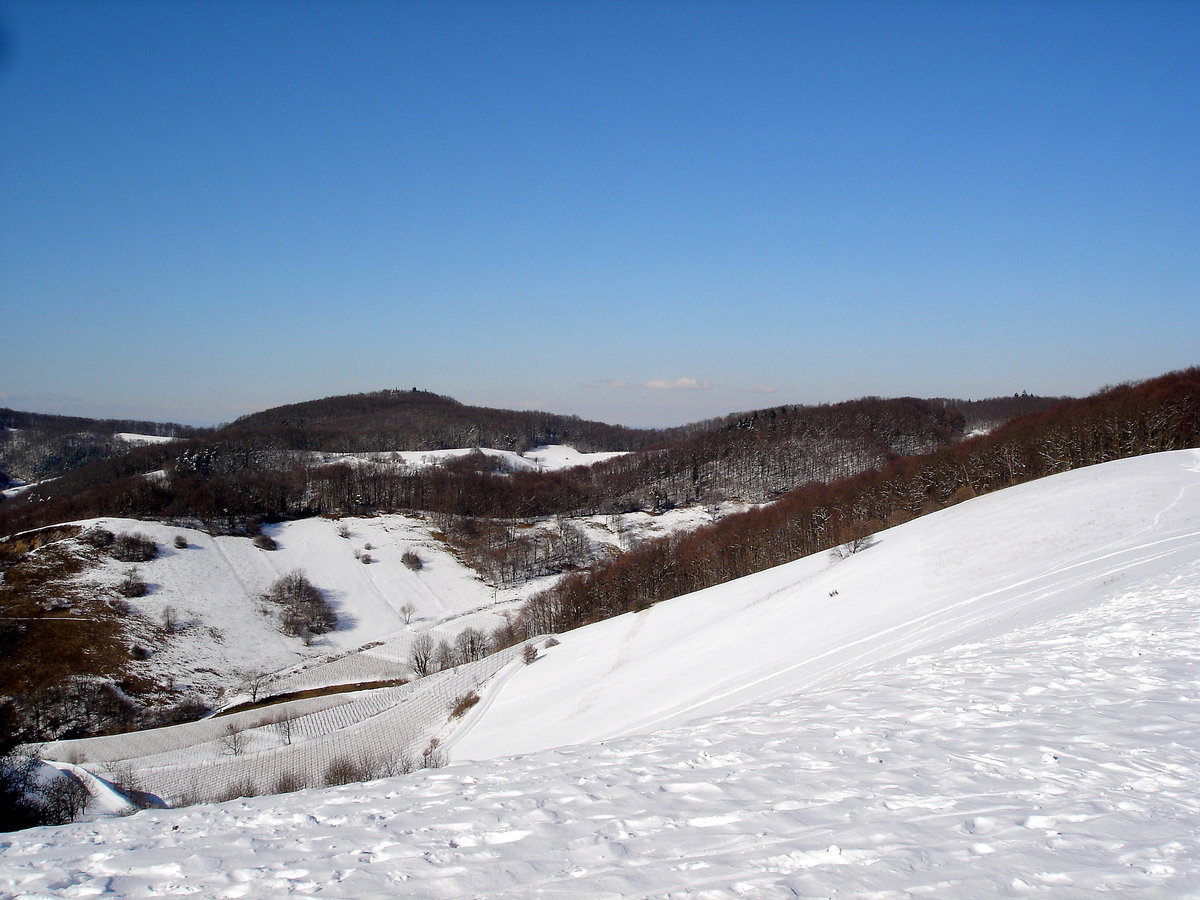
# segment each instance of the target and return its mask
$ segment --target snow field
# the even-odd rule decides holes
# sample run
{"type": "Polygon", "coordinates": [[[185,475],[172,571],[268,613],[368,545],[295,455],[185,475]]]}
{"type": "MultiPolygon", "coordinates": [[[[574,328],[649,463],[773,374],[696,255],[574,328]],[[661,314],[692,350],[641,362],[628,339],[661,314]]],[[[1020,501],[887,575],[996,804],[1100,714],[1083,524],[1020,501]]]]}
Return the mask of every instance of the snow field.
{"type": "MultiPolygon", "coordinates": [[[[236,687],[243,673],[296,670],[291,682],[271,689],[294,690],[337,683],[357,666],[358,674],[350,674],[349,681],[394,678],[406,671],[407,644],[418,630],[426,630],[493,605],[492,591],[431,536],[428,524],[416,517],[397,515],[339,520],[316,518],[265,527],[279,545],[276,551],[261,551],[246,537],[212,536],[196,530],[137,520],[109,518],[78,523],[148,535],[159,544],[159,558],[137,565],[151,589],[147,596],[128,601],[134,609],[156,623],[170,606],[182,625],[174,634],[155,645],[147,668],[183,687],[193,687],[211,696],[236,687]],[[276,619],[258,599],[276,578],[292,569],[301,569],[324,593],[339,616],[339,629],[318,638],[310,647],[279,632],[276,619]],[[324,682],[314,671],[300,678],[300,665],[313,669],[331,657],[343,659],[366,644],[393,639],[393,655],[378,654],[330,670],[324,682]],[[402,564],[402,555],[415,549],[425,564],[415,573],[402,564]],[[401,608],[408,603],[416,609],[411,626],[404,623],[401,608]],[[354,551],[370,553],[374,561],[363,565],[354,551]],[[185,536],[188,546],[180,550],[173,545],[176,535],[185,536]],[[342,527],[350,531],[349,539],[337,535],[342,527]]],[[[130,565],[110,560],[86,576],[116,584],[130,565]]],[[[452,639],[454,625],[441,628],[452,639]]],[[[500,622],[498,606],[492,627],[500,622]]]]}
{"type": "Polygon", "coordinates": [[[841,684],[754,704],[683,727],[594,744],[467,764],[371,783],[17,833],[0,848],[0,892],[22,897],[151,896],[508,897],[747,897],[996,898],[1184,897],[1200,894],[1200,796],[1193,790],[1200,764],[1200,659],[1195,646],[1200,566],[1148,578],[1087,610],[845,679],[841,684]]]}
{"type": "Polygon", "coordinates": [[[732,710],[743,704],[831,683],[846,675],[1089,608],[1140,577],[1187,565],[1200,554],[1200,451],[1181,451],[1120,461],[1063,474],[987,495],[880,533],[872,546],[842,561],[819,554],[563,635],[542,665],[517,673],[455,744],[456,759],[484,759],[653,730],[732,710]]]}
{"type": "MultiPolygon", "coordinates": [[[[279,672],[268,691],[274,693],[399,677],[409,673],[409,646],[418,632],[430,631],[436,640],[449,640],[467,626],[491,633],[531,594],[553,583],[558,576],[546,576],[518,588],[495,591],[455,557],[423,517],[397,514],[369,518],[307,519],[264,527],[279,549],[264,552],[245,537],[218,536],[155,522],[110,517],[76,524],[146,534],[159,544],[159,558],[136,566],[151,588],[147,596],[128,601],[135,610],[157,624],[169,606],[182,626],[169,638],[154,643],[148,669],[184,689],[193,688],[212,698],[225,691],[228,703],[246,673],[279,672]],[[276,578],[299,568],[322,590],[339,615],[339,629],[318,638],[310,648],[279,632],[275,615],[265,615],[258,598],[276,578]],[[401,560],[407,551],[417,552],[424,565],[412,572],[401,560]],[[405,624],[402,606],[414,607],[411,625],[405,624]],[[186,538],[187,548],[174,547],[176,535],[186,538]],[[369,553],[374,561],[364,565],[356,554],[369,553]]],[[[595,545],[612,547],[667,533],[695,528],[738,506],[731,505],[715,511],[697,508],[573,520],[595,545]]],[[[85,577],[116,585],[131,566],[111,559],[85,577]]],[[[534,529],[553,527],[550,519],[533,525],[534,529]]]]}
{"type": "Polygon", "coordinates": [[[427,451],[384,451],[353,453],[338,453],[315,451],[308,454],[309,460],[319,464],[345,464],[356,466],[396,467],[413,471],[443,465],[447,462],[478,452],[499,461],[510,471],[558,471],[577,466],[588,466],[623,455],[628,451],[604,452],[580,452],[567,445],[545,445],[520,454],[512,451],[489,448],[463,448],[427,451]]]}
{"type": "MultiPolygon", "coordinates": [[[[1108,463],[988,495],[882,533],[873,547],[839,562],[823,554],[570,633],[532,665],[510,664],[455,733],[441,733],[456,764],[408,777],[17,833],[0,843],[0,897],[125,896],[531,897],[538,896],[999,898],[1200,897],[1200,654],[1197,649],[1200,590],[1200,451],[1182,451],[1108,463]]],[[[379,747],[391,707],[344,731],[346,746],[379,747]]],[[[271,734],[256,736],[267,779],[271,734]]]]}

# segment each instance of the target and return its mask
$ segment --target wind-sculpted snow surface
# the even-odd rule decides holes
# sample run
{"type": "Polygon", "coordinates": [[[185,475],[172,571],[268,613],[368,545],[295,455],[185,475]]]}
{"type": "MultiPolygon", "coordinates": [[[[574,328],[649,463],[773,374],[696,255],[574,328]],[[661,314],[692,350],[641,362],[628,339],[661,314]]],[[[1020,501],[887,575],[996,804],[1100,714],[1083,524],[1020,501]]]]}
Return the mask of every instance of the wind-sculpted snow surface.
{"type": "Polygon", "coordinates": [[[1200,893],[1200,667],[1195,641],[1200,569],[1195,564],[1145,581],[1096,608],[1011,634],[855,676],[838,687],[784,697],[684,728],[510,759],[468,764],[380,782],[14,834],[0,848],[0,894],[20,897],[151,896],[500,897],[827,897],[1184,897],[1200,893]]]}

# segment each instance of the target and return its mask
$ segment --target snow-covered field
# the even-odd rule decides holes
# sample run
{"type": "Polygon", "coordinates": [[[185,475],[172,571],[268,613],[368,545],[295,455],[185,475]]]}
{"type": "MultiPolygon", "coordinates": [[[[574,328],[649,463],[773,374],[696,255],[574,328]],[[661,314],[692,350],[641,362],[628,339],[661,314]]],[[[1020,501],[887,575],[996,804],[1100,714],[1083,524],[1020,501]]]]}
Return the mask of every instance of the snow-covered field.
{"type": "MultiPolygon", "coordinates": [[[[278,549],[262,551],[247,537],[213,536],[197,530],[132,519],[110,518],[80,522],[84,527],[145,534],[157,543],[160,556],[137,567],[150,589],[148,595],[128,602],[146,621],[161,622],[167,609],[179,624],[171,636],[155,638],[147,669],[185,689],[195,689],[212,698],[221,690],[234,690],[247,673],[277,673],[270,691],[298,690],[408,675],[409,644],[418,632],[431,631],[436,639],[450,639],[467,626],[491,632],[532,592],[550,585],[556,578],[550,575],[516,587],[495,590],[456,557],[427,518],[395,514],[337,519],[313,518],[264,527],[278,549]],[[278,576],[298,568],[325,593],[338,615],[340,627],[309,645],[280,633],[277,622],[258,598],[278,576]],[[406,553],[417,553],[423,564],[415,571],[403,562],[406,553]],[[187,547],[175,547],[176,537],[183,537],[187,547]]],[[[633,542],[696,528],[745,505],[727,504],[718,508],[678,508],[660,514],[634,513],[572,520],[596,548],[627,549],[633,542]]],[[[90,580],[116,585],[131,566],[112,560],[85,575],[90,580]]],[[[558,522],[547,518],[532,527],[553,529],[558,522]]]]}
{"type": "Polygon", "coordinates": [[[177,438],[166,436],[141,434],[137,433],[115,433],[112,437],[130,444],[139,445],[169,443],[178,440],[177,438]]]}
{"type": "Polygon", "coordinates": [[[158,896],[519,897],[530,896],[795,897],[1200,896],[1200,618],[1200,451],[1184,451],[1110,463],[993,494],[884,532],[873,546],[843,561],[824,554],[574,632],[532,665],[507,668],[450,743],[455,765],[402,778],[18,833],[0,842],[0,896],[158,896]]]}
{"type": "Polygon", "coordinates": [[[578,466],[588,466],[624,455],[627,451],[581,452],[567,445],[546,445],[529,450],[523,454],[512,451],[490,448],[465,448],[425,451],[383,451],[352,453],[312,452],[308,454],[310,461],[324,464],[335,463],[403,468],[409,470],[417,470],[442,465],[450,461],[476,453],[489,457],[511,472],[558,471],[578,466]]]}
{"type": "MultiPolygon", "coordinates": [[[[339,520],[316,518],[265,527],[279,549],[262,551],[246,537],[212,536],[199,531],[143,521],[111,518],[82,523],[111,530],[146,534],[159,545],[159,557],[137,567],[150,586],[148,595],[128,601],[137,612],[157,623],[169,607],[179,624],[172,635],[155,644],[148,666],[161,675],[211,695],[220,688],[236,686],[240,672],[282,672],[277,689],[290,690],[372,678],[393,678],[406,673],[408,643],[417,631],[436,629],[450,634],[464,622],[492,629],[502,621],[500,612],[512,597],[499,597],[436,538],[427,522],[413,516],[391,515],[339,520]],[[278,576],[298,568],[325,593],[339,617],[339,627],[307,647],[299,640],[283,635],[258,598],[278,576]],[[371,643],[389,642],[392,652],[374,654],[385,660],[358,673],[323,670],[324,682],[314,674],[322,665],[371,643]],[[405,552],[416,552],[423,564],[416,572],[402,562],[405,552]],[[412,605],[411,624],[405,624],[405,605],[412,605]],[[176,548],[175,537],[182,536],[188,546],[176,548]]],[[[117,583],[130,566],[112,560],[87,577],[117,583]]]]}

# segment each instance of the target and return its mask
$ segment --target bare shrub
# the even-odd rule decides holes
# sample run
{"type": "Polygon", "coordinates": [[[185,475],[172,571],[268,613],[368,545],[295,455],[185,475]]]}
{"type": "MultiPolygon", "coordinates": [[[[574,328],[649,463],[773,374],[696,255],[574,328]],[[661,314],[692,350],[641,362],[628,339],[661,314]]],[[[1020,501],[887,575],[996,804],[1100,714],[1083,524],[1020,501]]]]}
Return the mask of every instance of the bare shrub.
{"type": "Polygon", "coordinates": [[[189,545],[186,537],[181,534],[177,534],[174,538],[173,542],[175,549],[187,549],[189,545]]]}
{"type": "Polygon", "coordinates": [[[374,549],[373,544],[369,542],[365,542],[363,548],[366,552],[374,549]]]}
{"type": "Polygon", "coordinates": [[[240,678],[239,688],[250,695],[252,703],[257,703],[259,697],[263,695],[275,681],[275,674],[261,669],[244,669],[239,672],[240,678]]]}
{"type": "Polygon", "coordinates": [[[538,651],[535,645],[531,644],[526,644],[522,651],[522,657],[525,664],[531,664],[538,659],[538,651]]]}
{"type": "Polygon", "coordinates": [[[416,770],[417,766],[411,757],[406,754],[401,754],[394,756],[384,754],[372,761],[372,776],[376,778],[383,778],[409,774],[416,770]]]}
{"type": "Polygon", "coordinates": [[[142,577],[139,569],[134,566],[127,570],[121,581],[117,585],[117,590],[123,597],[130,598],[144,597],[148,592],[148,585],[142,577]]]}
{"type": "Polygon", "coordinates": [[[455,654],[459,663],[476,661],[485,657],[490,649],[488,637],[483,631],[472,627],[468,627],[456,634],[454,643],[455,654]]]}
{"type": "Polygon", "coordinates": [[[412,571],[416,572],[421,570],[424,566],[424,561],[415,551],[409,550],[402,555],[401,560],[404,565],[412,571]]]}
{"type": "Polygon", "coordinates": [[[411,603],[406,602],[400,606],[398,611],[402,619],[406,625],[411,623],[414,617],[416,610],[415,606],[411,603]]]}
{"type": "Polygon", "coordinates": [[[255,782],[251,777],[245,777],[226,785],[223,789],[219,789],[212,798],[210,802],[225,802],[231,800],[257,796],[259,792],[255,782]]]}
{"type": "Polygon", "coordinates": [[[337,528],[336,532],[338,536],[344,539],[348,539],[352,536],[349,528],[345,523],[340,523],[337,528]]]}
{"type": "Polygon", "coordinates": [[[360,561],[364,564],[370,564],[374,561],[372,556],[368,553],[363,553],[360,558],[360,561]]]}
{"type": "Polygon", "coordinates": [[[286,745],[291,745],[294,728],[295,716],[289,711],[281,711],[270,723],[275,732],[286,745]]]}
{"type": "Polygon", "coordinates": [[[123,532],[116,535],[111,545],[110,552],[113,557],[124,562],[145,562],[155,559],[158,554],[158,546],[151,538],[141,533],[123,532]]]}
{"type": "Polygon", "coordinates": [[[875,543],[872,525],[875,523],[864,521],[853,521],[839,528],[838,535],[841,543],[830,552],[835,559],[845,559],[870,547],[875,543]]]}
{"type": "Polygon", "coordinates": [[[274,582],[262,596],[263,600],[279,605],[284,609],[280,627],[285,633],[308,640],[313,635],[326,633],[335,629],[337,624],[336,615],[320,590],[312,584],[301,570],[297,569],[282,576],[274,582]]]}
{"type": "Polygon", "coordinates": [[[278,544],[271,536],[264,534],[260,534],[255,536],[252,540],[253,545],[259,549],[266,551],[273,551],[278,549],[278,544]]]}
{"type": "Polygon", "coordinates": [[[447,765],[448,760],[445,751],[441,749],[437,738],[432,738],[422,754],[421,763],[421,768],[441,768],[447,765]]]}
{"type": "Polygon", "coordinates": [[[169,808],[181,808],[195,805],[202,802],[202,794],[194,783],[188,787],[180,789],[170,797],[169,808]]]}
{"type": "Polygon", "coordinates": [[[348,784],[366,780],[368,776],[366,769],[359,762],[348,757],[342,756],[331,761],[327,767],[324,776],[324,785],[331,786],[348,784]]]}
{"type": "Polygon", "coordinates": [[[476,691],[472,690],[461,696],[453,703],[450,718],[457,718],[462,716],[479,702],[480,698],[476,691]]]}
{"type": "Polygon", "coordinates": [[[552,636],[546,640],[544,644],[544,648],[551,648],[557,646],[559,646],[561,642],[555,637],[552,636]]]}
{"type": "Polygon", "coordinates": [[[135,794],[142,792],[142,783],[131,762],[122,760],[120,761],[111,761],[106,764],[103,777],[115,788],[126,797],[135,794]]]}
{"type": "Polygon", "coordinates": [[[272,793],[278,794],[289,793],[307,788],[307,780],[295,772],[285,772],[277,778],[272,789],[272,793]]]}
{"type": "Polygon", "coordinates": [[[434,665],[437,670],[444,670],[452,668],[460,664],[461,660],[453,647],[447,641],[443,640],[438,643],[434,658],[434,665]]]}
{"type": "MultiPolygon", "coordinates": [[[[43,812],[37,800],[37,772],[40,764],[36,756],[12,752],[0,757],[0,831],[11,831],[43,824],[43,812]]],[[[0,736],[0,742],[8,743],[4,736],[0,736]]]]}
{"type": "Polygon", "coordinates": [[[89,529],[81,534],[79,539],[85,543],[97,549],[106,549],[112,546],[115,537],[112,531],[98,527],[89,529]]]}
{"type": "Polygon", "coordinates": [[[44,824],[53,825],[67,824],[74,821],[85,809],[92,796],[86,785],[73,773],[60,771],[52,781],[42,786],[40,799],[44,817],[44,824]]]}

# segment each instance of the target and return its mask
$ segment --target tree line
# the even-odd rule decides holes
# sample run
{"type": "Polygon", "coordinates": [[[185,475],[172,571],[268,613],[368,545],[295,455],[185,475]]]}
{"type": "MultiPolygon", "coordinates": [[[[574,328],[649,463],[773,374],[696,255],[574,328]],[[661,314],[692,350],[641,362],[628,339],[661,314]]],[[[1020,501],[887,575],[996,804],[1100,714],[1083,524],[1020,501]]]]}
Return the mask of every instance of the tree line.
{"type": "MultiPolygon", "coordinates": [[[[767,501],[807,481],[835,479],[953,441],[961,434],[963,416],[940,401],[867,399],[817,407],[783,407],[740,414],[594,467],[558,472],[496,472],[494,461],[480,454],[452,460],[436,468],[414,471],[383,462],[318,463],[300,444],[318,444],[324,432],[278,411],[268,411],[279,431],[234,427],[174,444],[134,448],[118,458],[99,460],[0,505],[0,535],[62,521],[106,515],[201,519],[212,529],[244,529],[249,521],[330,513],[349,514],[417,510],[460,516],[509,519],[551,515],[605,514],[731,499],[767,501]],[[304,440],[289,435],[288,428],[302,429],[304,440]]],[[[450,399],[354,397],[349,408],[385,408],[459,410],[450,399]]],[[[344,407],[340,398],[329,415],[341,416],[344,407]]],[[[538,443],[554,436],[539,431],[538,443]]],[[[366,443],[382,439],[379,430],[366,443]]]]}
{"type": "Polygon", "coordinates": [[[174,438],[194,437],[206,434],[212,430],[178,424],[121,419],[102,419],[24,412],[0,407],[0,482],[33,481],[54,477],[96,461],[119,456],[129,451],[130,445],[125,441],[116,438],[115,434],[132,433],[174,438]]]}
{"type": "Polygon", "coordinates": [[[1009,422],[992,432],[915,456],[897,458],[880,467],[829,483],[810,483],[787,494],[778,501],[687,534],[651,541],[615,558],[570,575],[526,604],[516,630],[519,636],[557,632],[614,616],[857,540],[863,536],[984,493],[1065,471],[1121,458],[1200,445],[1200,368],[1193,368],[1134,385],[1122,385],[1081,400],[1066,401],[1009,422]]]}

